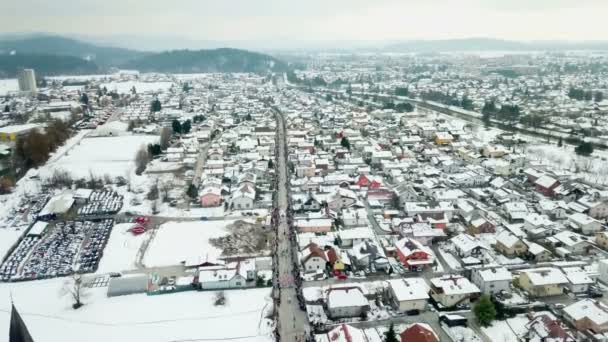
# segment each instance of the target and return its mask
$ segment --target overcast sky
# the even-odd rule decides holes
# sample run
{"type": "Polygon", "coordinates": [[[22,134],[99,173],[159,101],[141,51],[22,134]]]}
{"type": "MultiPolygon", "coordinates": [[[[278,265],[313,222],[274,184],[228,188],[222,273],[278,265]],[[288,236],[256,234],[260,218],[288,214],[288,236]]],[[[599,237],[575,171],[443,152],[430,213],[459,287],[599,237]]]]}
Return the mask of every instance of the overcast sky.
{"type": "Polygon", "coordinates": [[[166,36],[179,36],[187,39],[204,40],[381,40],[445,39],[449,38],[486,37],[522,40],[608,40],[608,0],[221,0],[1,0],[0,5],[0,32],[47,32],[107,36],[115,35],[166,36]]]}

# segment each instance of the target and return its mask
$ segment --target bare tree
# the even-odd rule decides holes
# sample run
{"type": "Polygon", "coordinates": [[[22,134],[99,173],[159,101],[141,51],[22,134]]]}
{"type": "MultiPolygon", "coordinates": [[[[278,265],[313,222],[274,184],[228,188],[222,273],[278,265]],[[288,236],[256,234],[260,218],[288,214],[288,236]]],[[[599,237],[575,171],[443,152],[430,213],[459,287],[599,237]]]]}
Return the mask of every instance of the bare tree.
{"type": "Polygon", "coordinates": [[[73,309],[77,309],[83,306],[82,299],[86,297],[86,292],[83,283],[82,275],[78,274],[75,274],[68,278],[67,278],[61,290],[61,295],[70,295],[74,302],[72,305],[73,309]]]}
{"type": "Polygon", "coordinates": [[[168,127],[163,127],[160,132],[160,145],[162,150],[166,150],[169,146],[170,141],[172,132],[171,131],[168,127]]]}
{"type": "Polygon", "coordinates": [[[136,153],[135,160],[136,167],[135,172],[137,175],[141,175],[145,169],[148,162],[149,162],[150,158],[148,151],[146,147],[142,146],[136,153]]]}

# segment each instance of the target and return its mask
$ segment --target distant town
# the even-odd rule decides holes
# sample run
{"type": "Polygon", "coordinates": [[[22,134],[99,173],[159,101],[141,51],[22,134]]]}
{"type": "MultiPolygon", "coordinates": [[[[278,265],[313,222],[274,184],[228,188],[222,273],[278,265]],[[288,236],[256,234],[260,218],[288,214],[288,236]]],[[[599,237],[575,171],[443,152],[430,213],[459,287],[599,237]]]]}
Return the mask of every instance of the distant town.
{"type": "Polygon", "coordinates": [[[282,53],[283,72],[271,61],[266,72],[143,72],[119,69],[96,75],[57,75],[20,67],[14,79],[0,79],[0,255],[1,331],[29,336],[29,341],[314,341],[318,342],[441,341],[605,341],[608,337],[608,189],[608,54],[599,52],[490,52],[432,53],[282,53]]]}

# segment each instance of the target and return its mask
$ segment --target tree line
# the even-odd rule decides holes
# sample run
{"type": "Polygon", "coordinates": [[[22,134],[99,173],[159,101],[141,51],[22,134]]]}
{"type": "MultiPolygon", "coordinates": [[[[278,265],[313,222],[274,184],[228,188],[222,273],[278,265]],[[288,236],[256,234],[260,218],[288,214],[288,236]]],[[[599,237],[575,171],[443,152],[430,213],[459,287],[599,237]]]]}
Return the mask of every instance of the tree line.
{"type": "Polygon", "coordinates": [[[599,102],[603,101],[604,97],[603,92],[599,91],[594,92],[590,90],[586,90],[578,88],[571,87],[568,92],[568,96],[569,98],[581,101],[592,101],[599,102]]]}

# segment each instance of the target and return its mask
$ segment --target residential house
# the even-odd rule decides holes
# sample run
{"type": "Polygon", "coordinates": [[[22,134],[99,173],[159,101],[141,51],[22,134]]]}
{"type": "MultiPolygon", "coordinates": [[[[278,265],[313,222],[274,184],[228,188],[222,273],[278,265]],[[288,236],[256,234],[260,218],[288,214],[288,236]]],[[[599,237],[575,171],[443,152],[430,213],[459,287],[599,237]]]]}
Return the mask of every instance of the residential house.
{"type": "Polygon", "coordinates": [[[608,231],[602,231],[595,234],[595,243],[601,248],[605,250],[607,250],[608,248],[608,231]]]}
{"type": "Polygon", "coordinates": [[[582,213],[574,213],[568,217],[568,222],[572,228],[579,231],[585,235],[591,235],[597,233],[603,229],[601,222],[589,216],[582,213]]]}
{"type": "Polygon", "coordinates": [[[510,292],[510,286],[512,282],[512,273],[503,267],[491,267],[489,268],[477,268],[473,270],[471,277],[472,282],[479,288],[482,293],[492,295],[499,293],[502,291],[510,292]]]}
{"type": "Polygon", "coordinates": [[[316,335],[315,341],[319,342],[373,342],[367,336],[363,330],[359,329],[347,324],[341,324],[324,334],[320,335],[316,335]]]}
{"type": "Polygon", "coordinates": [[[438,303],[447,308],[462,304],[468,304],[478,298],[480,294],[479,288],[465,277],[458,275],[444,275],[444,276],[431,279],[431,289],[430,293],[432,298],[438,303]]]}
{"type": "Polygon", "coordinates": [[[565,319],[569,322],[579,331],[584,332],[589,331],[595,334],[600,334],[608,332],[608,307],[604,304],[598,301],[595,301],[591,299],[583,299],[564,308],[563,310],[565,319]]]}
{"type": "Polygon", "coordinates": [[[247,280],[247,273],[245,269],[241,267],[240,263],[233,263],[233,264],[217,266],[202,267],[198,268],[197,275],[198,273],[198,285],[202,290],[223,289],[227,289],[245,287],[247,280]]]}
{"type": "Polygon", "coordinates": [[[329,288],[327,296],[327,304],[328,316],[334,319],[357,317],[359,317],[371,309],[368,301],[364,295],[361,289],[355,286],[351,287],[341,287],[329,288]]]}
{"type": "Polygon", "coordinates": [[[436,132],[435,134],[435,138],[434,140],[437,145],[447,145],[451,144],[454,140],[453,136],[450,134],[446,132],[436,132]]]}
{"type": "Polygon", "coordinates": [[[579,294],[588,292],[589,288],[594,282],[589,276],[587,271],[580,267],[567,267],[562,269],[566,276],[569,282],[567,285],[567,289],[572,293],[579,294]]]}
{"type": "Polygon", "coordinates": [[[519,256],[524,254],[528,251],[528,247],[523,240],[508,230],[504,230],[496,236],[496,243],[495,248],[501,253],[506,256],[511,257],[519,256]]]}
{"type": "Polygon", "coordinates": [[[342,209],[342,222],[345,228],[356,227],[368,227],[368,222],[367,211],[363,208],[353,209],[355,208],[342,209]]]}
{"type": "Polygon", "coordinates": [[[395,246],[398,258],[405,267],[411,270],[415,270],[435,264],[435,259],[433,251],[428,247],[423,245],[417,240],[406,238],[402,238],[395,243],[395,246]]]}
{"type": "Polygon", "coordinates": [[[430,289],[424,278],[403,278],[401,279],[394,279],[388,280],[391,296],[395,309],[401,312],[405,312],[413,310],[425,311],[429,296],[428,294],[430,289]]]}
{"type": "Polygon", "coordinates": [[[422,323],[414,323],[400,333],[400,340],[403,342],[439,342],[440,340],[438,336],[428,324],[422,323]]]}
{"type": "Polygon", "coordinates": [[[544,247],[534,242],[524,240],[528,248],[527,255],[531,256],[531,259],[537,262],[542,262],[549,261],[553,259],[553,254],[548,250],[544,247]]]}
{"type": "Polygon", "coordinates": [[[481,255],[483,251],[489,249],[480,243],[482,242],[473,236],[466,234],[459,234],[450,240],[454,246],[455,249],[458,256],[462,258],[472,256],[477,256],[481,255]]]}
{"type": "Polygon", "coordinates": [[[303,219],[296,219],[294,224],[296,228],[297,228],[299,232],[327,232],[331,231],[332,225],[332,219],[326,218],[305,218],[303,219]]]}
{"type": "Polygon", "coordinates": [[[256,194],[255,188],[248,185],[244,185],[237,190],[233,192],[231,198],[230,202],[232,208],[237,209],[250,209],[254,208],[254,202],[256,194]]]}
{"type": "Polygon", "coordinates": [[[546,297],[559,295],[563,293],[563,286],[568,285],[568,280],[564,274],[558,268],[552,268],[546,267],[544,268],[538,268],[521,271],[518,283],[520,288],[528,292],[531,296],[538,297],[546,297]]]}
{"type": "Polygon", "coordinates": [[[316,244],[314,243],[309,243],[300,253],[300,259],[303,266],[305,272],[310,273],[314,273],[320,271],[318,270],[324,271],[328,262],[328,259],[325,251],[316,244]]]}
{"type": "Polygon", "coordinates": [[[546,237],[552,235],[556,229],[555,222],[551,221],[547,216],[534,213],[530,213],[525,216],[524,221],[524,225],[522,228],[527,234],[531,239],[536,239],[546,237]]]}
{"type": "Polygon", "coordinates": [[[553,317],[551,317],[547,314],[536,314],[525,326],[526,332],[524,336],[524,340],[529,341],[542,341],[565,342],[576,342],[576,340],[562,321],[553,317]]]}
{"type": "Polygon", "coordinates": [[[216,207],[220,205],[222,200],[221,195],[221,189],[217,187],[206,187],[199,193],[201,205],[203,207],[216,207]]]}
{"type": "Polygon", "coordinates": [[[587,254],[592,247],[587,237],[581,235],[571,231],[562,231],[554,235],[546,239],[551,243],[556,249],[556,253],[565,256],[569,254],[574,255],[578,255],[587,254]]]}
{"type": "Polygon", "coordinates": [[[547,175],[543,175],[534,181],[535,189],[546,196],[551,197],[555,195],[554,191],[561,183],[553,177],[547,175]]]}

